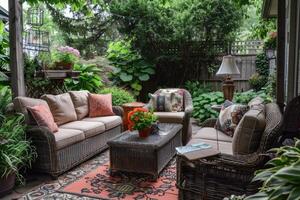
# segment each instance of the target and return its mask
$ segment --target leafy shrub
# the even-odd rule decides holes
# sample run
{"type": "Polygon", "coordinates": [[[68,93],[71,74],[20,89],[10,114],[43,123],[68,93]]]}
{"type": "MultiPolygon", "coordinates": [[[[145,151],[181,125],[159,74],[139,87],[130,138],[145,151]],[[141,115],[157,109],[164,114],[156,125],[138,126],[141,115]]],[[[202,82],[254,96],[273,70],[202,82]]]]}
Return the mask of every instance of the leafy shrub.
{"type": "Polygon", "coordinates": [[[264,43],[264,49],[276,49],[277,43],[277,32],[271,32],[267,38],[264,43]]]}
{"type": "Polygon", "coordinates": [[[245,200],[281,200],[295,200],[300,199],[300,148],[300,142],[298,139],[294,147],[289,146],[285,146],[275,149],[276,153],[276,157],[271,160],[266,164],[266,168],[261,170],[257,171],[256,175],[252,181],[262,181],[263,183],[258,193],[246,198],[245,200]]]}
{"type": "Polygon", "coordinates": [[[258,91],[263,87],[265,86],[268,80],[269,74],[269,62],[267,57],[265,53],[263,52],[257,55],[255,63],[256,63],[256,71],[257,73],[252,76],[249,80],[249,83],[252,87],[254,89],[257,91],[258,91]]]}
{"type": "Polygon", "coordinates": [[[0,71],[9,71],[9,65],[8,67],[9,60],[8,51],[9,47],[9,43],[8,34],[6,30],[5,31],[5,26],[3,22],[1,20],[0,23],[0,71]]]}
{"type": "Polygon", "coordinates": [[[11,89],[7,86],[0,86],[0,126],[5,119],[5,115],[7,110],[8,105],[12,102],[12,96],[11,89]]]}
{"type": "Polygon", "coordinates": [[[249,79],[249,83],[252,89],[253,88],[255,91],[259,91],[266,83],[265,77],[257,73],[253,74],[249,79]]]}
{"type": "Polygon", "coordinates": [[[99,75],[99,73],[101,70],[95,65],[89,65],[79,64],[75,64],[74,66],[74,70],[76,71],[80,71],[80,74],[78,79],[74,79],[70,78],[65,80],[65,83],[68,89],[71,90],[87,90],[93,93],[96,93],[103,85],[101,78],[99,75]]]}
{"type": "MultiPolygon", "coordinates": [[[[200,120],[200,122],[202,122],[209,118],[214,118],[218,117],[219,113],[211,108],[212,105],[219,105],[223,103],[224,102],[223,93],[221,92],[210,92],[206,93],[203,93],[197,96],[193,96],[193,104],[194,108],[193,113],[193,117],[200,120]]],[[[272,97],[263,91],[256,92],[252,90],[248,90],[250,91],[239,93],[235,93],[234,96],[234,100],[232,100],[236,103],[243,104],[248,104],[250,100],[258,96],[259,96],[264,99],[265,103],[268,103],[273,101],[272,97]]]]}
{"type": "Polygon", "coordinates": [[[34,149],[31,145],[31,142],[27,140],[25,130],[25,126],[21,124],[23,124],[24,116],[14,116],[5,118],[3,122],[0,127],[0,178],[10,175],[12,172],[16,174],[20,181],[22,181],[22,177],[19,173],[19,169],[26,166],[30,167],[31,162],[36,156],[34,149]]]}
{"type": "Polygon", "coordinates": [[[112,74],[111,78],[118,84],[125,85],[133,90],[134,95],[139,95],[140,91],[142,90],[142,86],[141,82],[150,80],[150,75],[153,75],[155,73],[153,65],[145,61],[137,51],[132,49],[131,41],[120,40],[120,41],[110,43],[107,52],[107,58],[111,61],[112,65],[116,68],[112,74]]]}
{"type": "Polygon", "coordinates": [[[235,93],[234,96],[234,100],[232,100],[236,103],[244,104],[248,104],[252,99],[258,96],[264,99],[264,103],[269,103],[273,101],[273,99],[270,95],[266,94],[263,90],[256,92],[252,90],[250,90],[248,91],[239,93],[235,93]]]}
{"type": "Polygon", "coordinates": [[[210,93],[205,93],[201,94],[198,96],[193,98],[193,104],[194,108],[193,113],[193,117],[198,119],[202,122],[209,118],[215,118],[217,117],[219,113],[211,108],[212,105],[218,105],[223,103],[224,102],[223,93],[221,92],[208,92],[210,93]]]}
{"type": "Polygon", "coordinates": [[[19,169],[22,167],[30,166],[31,162],[36,156],[35,149],[31,145],[31,143],[26,137],[24,122],[24,115],[16,115],[8,116],[6,113],[7,104],[11,103],[11,90],[6,86],[0,89],[0,113],[1,117],[0,124],[0,179],[9,175],[14,172],[21,182],[23,177],[19,174],[19,169]]]}
{"type": "Polygon", "coordinates": [[[112,102],[114,106],[120,106],[126,103],[134,102],[135,100],[134,96],[130,93],[124,89],[116,87],[112,87],[108,88],[105,88],[99,91],[98,93],[102,94],[106,94],[111,93],[112,95],[112,102]]]}
{"type": "Polygon", "coordinates": [[[191,93],[192,97],[196,97],[204,93],[206,93],[211,92],[211,88],[210,85],[205,85],[201,83],[198,81],[187,81],[185,84],[185,88],[191,93]]]}

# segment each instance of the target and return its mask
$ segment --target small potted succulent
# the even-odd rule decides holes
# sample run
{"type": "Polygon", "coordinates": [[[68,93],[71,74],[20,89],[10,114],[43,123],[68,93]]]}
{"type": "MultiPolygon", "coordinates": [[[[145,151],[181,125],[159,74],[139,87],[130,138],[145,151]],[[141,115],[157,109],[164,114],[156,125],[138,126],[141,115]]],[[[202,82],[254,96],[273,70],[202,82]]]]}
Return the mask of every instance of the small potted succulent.
{"type": "Polygon", "coordinates": [[[139,134],[140,137],[144,138],[149,136],[153,130],[153,125],[157,122],[157,118],[153,113],[153,112],[143,108],[137,108],[128,113],[129,130],[138,130],[139,134]]]}
{"type": "Polygon", "coordinates": [[[77,49],[67,46],[64,47],[59,47],[56,52],[55,50],[53,57],[54,55],[55,65],[56,69],[69,70],[73,69],[73,65],[78,61],[80,57],[80,53],[77,49]]]}

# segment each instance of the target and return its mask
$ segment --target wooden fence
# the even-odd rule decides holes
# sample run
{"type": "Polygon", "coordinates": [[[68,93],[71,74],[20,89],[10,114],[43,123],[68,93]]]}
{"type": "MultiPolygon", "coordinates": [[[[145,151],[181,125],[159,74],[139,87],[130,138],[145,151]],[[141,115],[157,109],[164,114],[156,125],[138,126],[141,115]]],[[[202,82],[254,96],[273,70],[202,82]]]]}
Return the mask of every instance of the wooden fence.
{"type": "MultiPolygon", "coordinates": [[[[236,91],[243,92],[241,91],[246,91],[250,89],[249,80],[252,75],[256,72],[256,65],[255,63],[256,59],[256,55],[262,51],[263,47],[263,43],[264,42],[255,40],[253,41],[237,41],[231,44],[230,43],[228,55],[229,54],[234,55],[236,59],[236,63],[240,71],[240,75],[237,75],[233,76],[236,91]]],[[[209,84],[215,90],[221,90],[222,84],[222,79],[220,79],[220,77],[213,76],[212,78],[206,79],[202,79],[198,80],[201,81],[205,84],[209,84]]]]}
{"type": "Polygon", "coordinates": [[[209,72],[209,68],[217,70],[220,65],[222,60],[222,56],[230,54],[235,56],[237,61],[237,65],[241,73],[240,75],[233,77],[237,92],[238,91],[245,91],[250,89],[250,86],[248,82],[249,78],[255,73],[256,69],[255,61],[257,53],[262,52],[263,42],[259,41],[237,41],[230,44],[225,44],[221,42],[216,42],[208,44],[201,41],[199,42],[189,42],[178,45],[171,43],[166,44],[156,43],[151,47],[153,51],[151,55],[157,59],[156,68],[156,73],[149,82],[144,83],[141,96],[147,96],[148,93],[154,91],[160,87],[183,87],[185,82],[189,80],[194,81],[199,81],[205,84],[209,84],[216,90],[221,90],[222,81],[222,77],[217,77],[212,73],[209,72]],[[214,56],[208,52],[215,52],[214,56]]]}

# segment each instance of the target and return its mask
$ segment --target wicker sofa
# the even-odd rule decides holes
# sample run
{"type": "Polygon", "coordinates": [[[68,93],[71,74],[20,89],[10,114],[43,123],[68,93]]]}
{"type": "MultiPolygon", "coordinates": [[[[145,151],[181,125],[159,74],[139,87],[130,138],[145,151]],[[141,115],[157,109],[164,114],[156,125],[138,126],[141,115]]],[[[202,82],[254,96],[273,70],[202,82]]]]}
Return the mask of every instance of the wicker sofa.
{"type": "MultiPolygon", "coordinates": [[[[183,125],[182,132],[182,144],[185,145],[189,140],[192,134],[192,126],[190,118],[191,118],[193,109],[193,106],[191,94],[188,91],[184,89],[178,89],[182,91],[183,91],[183,104],[184,110],[181,112],[154,112],[154,113],[158,118],[159,122],[164,123],[178,123],[183,125]]],[[[151,109],[152,105],[151,107],[150,101],[145,107],[149,109],[151,109]]],[[[160,93],[160,90],[158,90],[153,94],[157,94],[160,93]]],[[[173,88],[168,88],[171,89],[175,89],[173,88]]]]}
{"type": "MultiPolygon", "coordinates": [[[[27,112],[27,107],[42,104],[48,104],[53,115],[55,115],[53,108],[47,101],[40,99],[36,99],[25,97],[16,97],[13,102],[16,111],[24,114],[26,122],[29,127],[26,134],[32,139],[33,144],[36,148],[38,154],[37,159],[33,165],[33,170],[41,172],[48,173],[54,178],[93,156],[107,148],[107,141],[112,138],[120,134],[122,130],[122,108],[118,107],[113,107],[113,111],[117,115],[113,116],[90,118],[86,115],[88,107],[87,92],[83,91],[72,92],[73,96],[67,93],[51,97],[56,101],[64,101],[63,96],[69,98],[68,95],[70,95],[72,101],[67,104],[74,104],[72,105],[67,105],[66,114],[72,113],[74,108],[78,118],[72,121],[61,123],[55,119],[55,121],[59,126],[59,130],[53,134],[48,128],[37,126],[31,115],[27,112]]],[[[65,116],[61,113],[61,117],[65,116]]]]}
{"type": "MultiPolygon", "coordinates": [[[[179,155],[177,157],[177,186],[179,189],[179,199],[189,200],[191,199],[220,200],[233,194],[238,195],[246,194],[247,195],[251,194],[257,191],[260,184],[251,182],[252,179],[256,170],[262,168],[268,159],[267,152],[271,148],[281,135],[282,115],[278,106],[274,103],[270,103],[265,106],[265,128],[264,128],[256,150],[252,153],[240,155],[235,153],[234,151],[232,138],[230,138],[224,134],[220,133],[218,139],[220,155],[204,159],[201,159],[190,161],[179,155]]],[[[189,143],[205,142],[217,147],[216,134],[216,130],[210,132],[211,135],[205,134],[197,134],[193,136],[189,143]]],[[[205,130],[213,129],[217,119],[210,119],[203,123],[203,129],[205,130]]],[[[245,132],[254,133],[248,126],[245,132]]],[[[249,121],[248,125],[254,124],[253,121],[249,121]]]]}

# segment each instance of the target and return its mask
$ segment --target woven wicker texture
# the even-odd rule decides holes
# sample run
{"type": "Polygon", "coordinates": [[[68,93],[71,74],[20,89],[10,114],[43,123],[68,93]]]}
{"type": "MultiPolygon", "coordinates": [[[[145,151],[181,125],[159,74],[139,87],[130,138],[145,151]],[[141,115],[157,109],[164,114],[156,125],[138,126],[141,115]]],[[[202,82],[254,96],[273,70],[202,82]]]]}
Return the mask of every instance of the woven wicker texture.
{"type": "Polygon", "coordinates": [[[126,131],[121,135],[116,137],[108,142],[108,144],[110,151],[110,164],[111,170],[117,170],[133,172],[145,173],[153,175],[156,178],[160,172],[172,158],[176,152],[175,147],[182,145],[181,140],[181,133],[182,125],[178,124],[163,124],[162,122],[159,126],[160,131],[151,135],[146,138],[141,138],[138,136],[138,132],[134,131],[132,132],[126,131]]]}
{"type": "MultiPolygon", "coordinates": [[[[260,169],[266,162],[270,158],[267,156],[267,151],[272,148],[274,144],[278,139],[281,133],[282,122],[283,120],[281,113],[277,104],[272,103],[266,105],[266,126],[261,139],[260,145],[257,151],[251,154],[241,156],[237,156],[222,154],[218,156],[193,161],[189,161],[180,156],[177,156],[177,186],[179,189],[179,195],[180,199],[189,200],[191,199],[220,200],[232,194],[239,195],[245,194],[248,195],[256,192],[259,186],[259,183],[251,183],[255,170],[260,169]]],[[[212,125],[214,120],[209,120],[203,124],[208,126],[212,125]]]]}

